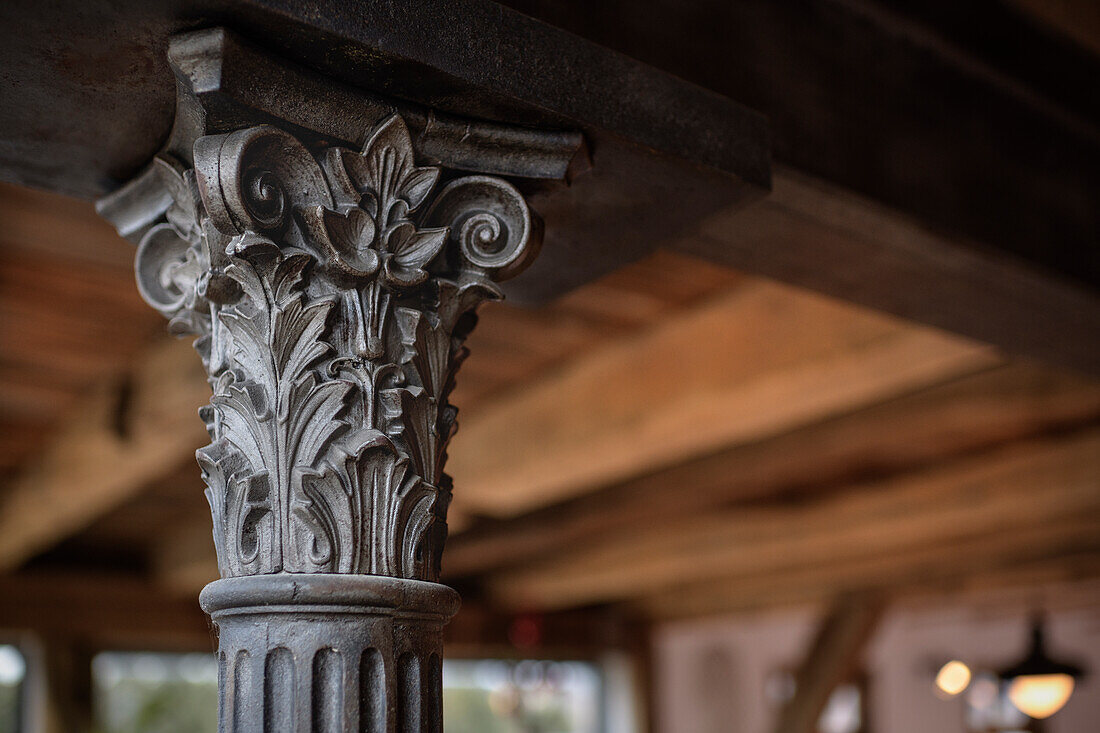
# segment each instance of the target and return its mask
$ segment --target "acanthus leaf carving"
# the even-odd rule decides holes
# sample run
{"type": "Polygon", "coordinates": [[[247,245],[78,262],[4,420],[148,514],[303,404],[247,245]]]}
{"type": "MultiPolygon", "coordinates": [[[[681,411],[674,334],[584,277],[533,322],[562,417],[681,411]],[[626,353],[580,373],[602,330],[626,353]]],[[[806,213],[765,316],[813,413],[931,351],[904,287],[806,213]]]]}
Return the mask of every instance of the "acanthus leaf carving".
{"type": "Polygon", "coordinates": [[[437,580],[451,481],[443,472],[447,444],[456,427],[456,411],[447,401],[478,304],[501,296],[493,281],[518,273],[538,249],[541,228],[518,191],[508,182],[487,176],[457,177],[440,187],[441,169],[418,165],[405,121],[394,113],[372,132],[361,152],[337,147],[309,147],[280,128],[265,125],[197,139],[191,168],[166,156],[156,164],[172,201],[164,223],[151,228],[140,245],[136,268],[143,296],[169,318],[174,330],[194,333],[214,390],[211,404],[201,412],[213,442],[198,452],[214,522],[215,544],[222,576],[274,573],[367,573],[437,580]]]}

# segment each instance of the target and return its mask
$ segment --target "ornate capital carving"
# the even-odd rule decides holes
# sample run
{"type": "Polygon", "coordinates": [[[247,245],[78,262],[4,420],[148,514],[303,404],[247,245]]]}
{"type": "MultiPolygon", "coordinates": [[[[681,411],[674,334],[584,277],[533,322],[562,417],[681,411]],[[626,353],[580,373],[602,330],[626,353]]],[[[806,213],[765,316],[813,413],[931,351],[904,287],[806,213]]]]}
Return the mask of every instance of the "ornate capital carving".
{"type": "Polygon", "coordinates": [[[394,112],[370,131],[361,150],[299,139],[279,127],[261,125],[196,139],[192,165],[164,153],[154,163],[157,178],[171,197],[164,221],[146,230],[137,250],[137,280],[143,297],[169,319],[172,332],[194,334],[213,389],[211,404],[201,410],[212,442],[197,453],[212,513],[219,566],[223,577],[277,573],[362,573],[432,581],[437,580],[452,485],[443,470],[447,444],[456,427],[456,410],[447,401],[479,303],[501,296],[494,282],[519,273],[538,252],[542,227],[515,186],[488,175],[463,176],[418,162],[405,120],[394,112]]]}
{"type": "Polygon", "coordinates": [[[167,58],[177,80],[176,124],[161,153],[134,179],[98,203],[98,210],[137,245],[136,272],[141,296],[168,318],[172,333],[194,334],[214,395],[201,411],[212,442],[197,452],[210,506],[221,579],[206,586],[199,600],[219,629],[220,731],[441,730],[441,629],[458,607],[458,595],[437,581],[452,483],[443,471],[448,442],[456,428],[456,410],[447,401],[479,303],[502,296],[496,283],[520,273],[538,253],[543,227],[520,191],[555,191],[588,162],[584,139],[577,132],[537,130],[453,117],[349,87],[264,53],[222,28],[172,38],[167,58]]]}

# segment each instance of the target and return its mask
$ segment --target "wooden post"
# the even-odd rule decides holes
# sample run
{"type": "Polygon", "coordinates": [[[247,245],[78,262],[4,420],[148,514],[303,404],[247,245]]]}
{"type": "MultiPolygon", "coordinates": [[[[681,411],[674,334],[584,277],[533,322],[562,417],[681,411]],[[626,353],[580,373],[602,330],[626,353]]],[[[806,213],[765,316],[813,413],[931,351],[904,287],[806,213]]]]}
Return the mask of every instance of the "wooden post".
{"type": "Polygon", "coordinates": [[[58,636],[53,636],[40,640],[36,645],[35,661],[41,666],[42,698],[40,708],[46,733],[90,733],[93,729],[91,662],[92,655],[88,649],[75,640],[58,636]]]}
{"type": "Polygon", "coordinates": [[[873,594],[849,596],[839,599],[824,619],[796,676],[795,695],[781,710],[775,733],[813,733],[817,722],[834,689],[849,678],[856,670],[861,652],[877,625],[884,608],[882,599],[873,594]]]}

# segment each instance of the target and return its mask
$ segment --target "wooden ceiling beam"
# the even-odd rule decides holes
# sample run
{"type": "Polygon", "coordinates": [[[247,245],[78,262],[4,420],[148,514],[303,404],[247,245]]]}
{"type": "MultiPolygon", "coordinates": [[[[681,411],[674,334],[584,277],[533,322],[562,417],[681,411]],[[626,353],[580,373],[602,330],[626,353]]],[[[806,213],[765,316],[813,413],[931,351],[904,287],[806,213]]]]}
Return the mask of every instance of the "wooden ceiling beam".
{"type": "Polygon", "coordinates": [[[484,521],[449,539],[443,572],[450,578],[466,577],[543,558],[563,547],[574,547],[680,517],[696,515],[730,503],[798,492],[802,495],[877,477],[885,477],[1053,430],[1064,430],[1100,417],[1100,385],[1077,376],[1026,364],[1012,364],[952,380],[884,403],[807,426],[774,439],[728,449],[505,521],[484,521]]]}
{"type": "MultiPolygon", "coordinates": [[[[1100,117],[1092,82],[1100,72],[1100,58],[1050,32],[1006,3],[984,2],[980,14],[968,3],[810,0],[793,4],[765,0],[670,2],[663,0],[505,0],[508,5],[750,105],[768,114],[775,164],[774,193],[734,219],[732,210],[680,247],[739,269],[806,287],[993,344],[1014,353],[1100,374],[1100,262],[1094,245],[1100,236],[1100,209],[1095,205],[1100,189],[1100,117]]],[[[1090,0],[1013,0],[1023,6],[1044,6],[1047,19],[1067,18],[1066,8],[1090,0]]],[[[1095,28],[1098,12],[1078,13],[1074,29],[1095,28]]]]}
{"type": "Polygon", "coordinates": [[[774,733],[815,733],[820,716],[837,686],[850,680],[858,668],[864,648],[878,626],[885,607],[883,599],[875,594],[865,593],[845,596],[837,600],[822,620],[808,651],[795,676],[795,694],[782,708],[774,729],[774,733]]]}
{"type": "MultiPolygon", "coordinates": [[[[451,452],[458,511],[511,512],[545,503],[568,493],[585,492],[616,477],[632,476],[738,442],[749,442],[999,363],[999,357],[990,349],[782,286],[752,280],[641,335],[624,338],[585,356],[526,390],[490,404],[466,420],[451,452]]],[[[15,481],[0,508],[0,558],[0,567],[10,567],[80,528],[183,462],[206,440],[193,410],[210,396],[199,361],[184,342],[156,348],[135,370],[134,387],[127,392],[129,414],[155,416],[135,424],[124,437],[116,433],[118,389],[91,398],[42,458],[15,481]]]]}
{"type": "Polygon", "coordinates": [[[1000,363],[993,349],[778,284],[756,279],[678,317],[659,322],[652,330],[599,348],[505,400],[490,404],[465,419],[453,443],[449,468],[456,483],[455,504],[488,515],[509,516],[734,445],[753,442],[1000,363]]]}
{"type": "Polygon", "coordinates": [[[194,600],[168,597],[139,578],[117,574],[37,572],[0,576],[0,596],[6,600],[0,604],[0,628],[34,632],[45,637],[57,637],[84,642],[93,648],[178,651],[212,651],[217,644],[208,620],[194,600]]]}
{"type": "Polygon", "coordinates": [[[0,571],[11,570],[36,553],[79,530],[177,467],[205,442],[205,429],[195,415],[196,407],[208,401],[209,391],[201,364],[188,342],[164,340],[139,359],[127,380],[101,385],[79,405],[37,459],[17,475],[0,495],[0,571]]]}
{"type": "Polygon", "coordinates": [[[1100,429],[1094,429],[1008,446],[894,479],[867,483],[842,492],[796,501],[737,507],[653,525],[645,533],[619,534],[523,568],[497,574],[488,581],[492,596],[515,607],[561,608],[629,599],[685,585],[750,575],[768,577],[808,566],[836,566],[881,556],[988,536],[1009,536],[1033,526],[1076,518],[1095,518],[1100,509],[1100,429]]]}
{"type": "Polygon", "coordinates": [[[842,562],[816,562],[809,557],[804,564],[777,572],[737,574],[673,586],[629,601],[627,605],[644,617],[668,620],[782,607],[827,603],[839,594],[869,591],[881,592],[902,600],[993,588],[1034,586],[1100,578],[1100,514],[1093,513],[1032,527],[925,547],[847,559],[842,562]]]}
{"type": "Polygon", "coordinates": [[[918,219],[836,185],[792,169],[779,167],[774,177],[773,192],[765,200],[743,210],[720,212],[701,225],[697,235],[683,239],[676,248],[744,271],[768,277],[994,345],[1008,353],[1095,375],[1100,373],[1100,298],[1096,290],[1064,276],[1057,276],[928,225],[918,219]]]}

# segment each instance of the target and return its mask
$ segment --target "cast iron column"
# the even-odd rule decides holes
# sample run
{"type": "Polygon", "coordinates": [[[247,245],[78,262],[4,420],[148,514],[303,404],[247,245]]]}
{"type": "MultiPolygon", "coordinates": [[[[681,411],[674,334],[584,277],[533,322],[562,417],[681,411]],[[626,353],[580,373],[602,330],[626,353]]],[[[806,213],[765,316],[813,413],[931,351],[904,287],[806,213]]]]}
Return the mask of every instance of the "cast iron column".
{"type": "MultiPolygon", "coordinates": [[[[175,139],[138,182],[101,204],[101,211],[131,235],[138,230],[137,279],[142,296],[169,319],[172,332],[199,336],[195,344],[209,375],[214,397],[200,412],[212,442],[197,453],[211,510],[221,578],[204,588],[200,600],[219,630],[221,731],[361,731],[373,733],[441,730],[441,629],[459,607],[458,595],[438,581],[452,483],[443,472],[447,444],[456,427],[456,411],[447,401],[479,303],[501,296],[493,281],[517,274],[538,251],[542,227],[515,186],[493,175],[459,173],[456,166],[424,165],[403,114],[373,102],[344,114],[370,124],[341,138],[365,141],[354,148],[288,123],[239,124],[246,115],[209,102],[210,89],[230,77],[227,35],[211,32],[174,43],[172,60],[182,87],[175,139]],[[181,135],[178,128],[191,124],[196,108],[203,113],[198,131],[181,135]],[[202,70],[218,54],[216,79],[202,70]]],[[[451,150],[438,141],[434,149],[476,171],[491,170],[495,160],[461,147],[493,134],[471,126],[451,150]]],[[[573,156],[580,138],[558,136],[540,151],[573,156]]],[[[514,150],[525,134],[515,133],[496,148],[514,150]]],[[[274,94],[295,94],[285,72],[274,94]]],[[[417,146],[429,142],[422,116],[417,146]]],[[[303,76],[313,93],[323,82],[303,76]]],[[[505,164],[523,167],[511,153],[505,164]]]]}

